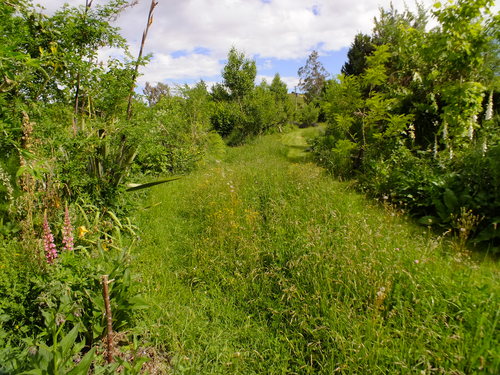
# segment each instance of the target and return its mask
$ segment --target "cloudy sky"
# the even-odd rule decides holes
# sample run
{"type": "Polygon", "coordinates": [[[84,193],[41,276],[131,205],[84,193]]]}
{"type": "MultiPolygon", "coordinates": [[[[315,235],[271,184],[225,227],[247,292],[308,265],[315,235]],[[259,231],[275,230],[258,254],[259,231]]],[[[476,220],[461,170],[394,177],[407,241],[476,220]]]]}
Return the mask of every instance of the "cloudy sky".
{"type": "MultiPolygon", "coordinates": [[[[346,59],[347,50],[357,32],[370,32],[373,26],[373,18],[378,15],[378,7],[388,7],[391,2],[382,0],[158,0],[153,21],[144,52],[153,54],[153,58],[147,67],[141,69],[142,76],[139,83],[154,82],[189,84],[202,79],[210,83],[220,81],[220,73],[224,65],[228,50],[233,46],[256,60],[258,71],[257,84],[265,77],[269,82],[277,71],[292,90],[298,82],[297,69],[304,65],[309,54],[314,48],[320,52],[320,60],[330,74],[337,75],[346,59]]],[[[138,0],[138,4],[122,13],[115,23],[127,39],[133,53],[137,54],[151,0],[138,0]]],[[[34,0],[43,6],[49,14],[67,3],[71,5],[84,5],[86,0],[34,0]]],[[[404,0],[391,1],[397,9],[404,9],[404,0]]],[[[425,7],[430,7],[434,0],[421,0],[425,7]]],[[[94,0],[94,4],[104,4],[109,0],[94,0]]],[[[408,0],[409,9],[414,9],[414,0],[408,0]]],[[[102,56],[109,55],[113,51],[105,51],[102,56]]]]}

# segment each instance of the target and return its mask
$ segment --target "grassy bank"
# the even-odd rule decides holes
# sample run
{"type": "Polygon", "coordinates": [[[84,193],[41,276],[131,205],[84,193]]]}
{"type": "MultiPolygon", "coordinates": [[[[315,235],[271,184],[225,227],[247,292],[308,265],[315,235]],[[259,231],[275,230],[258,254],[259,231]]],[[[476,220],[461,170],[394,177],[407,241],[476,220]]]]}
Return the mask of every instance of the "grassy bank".
{"type": "MultiPolygon", "coordinates": [[[[296,157],[277,135],[260,139],[250,145],[229,150],[225,160],[176,182],[154,188],[147,207],[137,215],[142,231],[135,267],[142,276],[142,286],[152,307],[144,321],[155,341],[170,353],[172,367],[176,373],[201,374],[218,373],[222,374],[395,373],[445,373],[449,374],[498,373],[500,361],[497,324],[499,307],[498,266],[490,261],[474,263],[461,246],[413,224],[399,212],[386,205],[378,204],[352,192],[347,184],[333,181],[316,166],[307,162],[295,163],[296,157]]],[[[294,142],[301,148],[300,139],[288,136],[284,143],[294,142]]]]}

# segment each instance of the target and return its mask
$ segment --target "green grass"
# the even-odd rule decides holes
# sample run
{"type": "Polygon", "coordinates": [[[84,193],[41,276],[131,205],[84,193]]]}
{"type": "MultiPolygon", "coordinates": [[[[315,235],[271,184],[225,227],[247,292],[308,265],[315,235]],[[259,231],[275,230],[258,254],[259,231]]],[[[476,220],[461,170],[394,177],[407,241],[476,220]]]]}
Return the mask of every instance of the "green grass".
{"type": "Polygon", "coordinates": [[[316,137],[325,130],[322,126],[320,127],[312,127],[300,129],[286,134],[281,138],[281,143],[286,146],[286,156],[290,162],[300,162],[311,161],[311,155],[306,151],[309,147],[308,140],[316,137]]]}
{"type": "Polygon", "coordinates": [[[397,210],[377,203],[353,192],[348,184],[335,181],[312,163],[290,163],[288,144],[299,146],[305,129],[296,134],[261,138],[249,145],[229,150],[225,160],[176,182],[153,188],[148,204],[153,206],[137,214],[142,232],[134,268],[141,274],[143,289],[152,307],[143,321],[154,339],[170,353],[173,372],[187,374],[300,374],[364,373],[445,374],[498,373],[500,356],[497,324],[499,308],[498,266],[490,260],[475,264],[459,246],[416,226],[397,210]]]}

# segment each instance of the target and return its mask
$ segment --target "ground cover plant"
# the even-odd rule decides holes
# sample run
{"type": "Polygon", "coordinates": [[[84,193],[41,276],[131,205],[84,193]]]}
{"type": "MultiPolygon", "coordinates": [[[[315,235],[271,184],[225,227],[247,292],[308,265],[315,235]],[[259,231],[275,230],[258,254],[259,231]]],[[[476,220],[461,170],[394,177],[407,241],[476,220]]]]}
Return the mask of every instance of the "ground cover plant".
{"type": "MultiPolygon", "coordinates": [[[[449,373],[497,373],[500,365],[498,358],[498,268],[494,260],[475,261],[466,247],[448,237],[440,237],[414,223],[389,203],[378,203],[353,192],[349,183],[335,182],[311,162],[293,163],[287,157],[290,146],[279,146],[280,137],[270,136],[227,152],[227,159],[172,184],[155,188],[148,201],[150,208],[138,215],[138,223],[144,229],[135,271],[149,276],[143,283],[143,291],[155,309],[148,318],[153,337],[171,353],[173,371],[187,374],[210,373],[250,374],[255,373],[449,373]]],[[[299,143],[299,134],[285,136],[285,143],[299,143]]]]}

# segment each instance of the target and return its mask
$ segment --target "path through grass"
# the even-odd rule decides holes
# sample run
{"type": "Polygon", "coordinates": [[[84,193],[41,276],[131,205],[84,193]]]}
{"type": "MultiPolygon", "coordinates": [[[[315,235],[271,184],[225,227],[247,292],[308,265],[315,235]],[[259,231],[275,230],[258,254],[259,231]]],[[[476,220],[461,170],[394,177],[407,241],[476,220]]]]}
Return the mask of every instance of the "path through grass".
{"type": "MultiPolygon", "coordinates": [[[[334,181],[312,163],[290,163],[289,147],[281,145],[279,136],[269,136],[246,146],[229,150],[226,160],[172,183],[153,188],[149,203],[153,207],[140,212],[139,218],[142,234],[135,266],[141,277],[145,294],[153,307],[143,321],[155,339],[172,355],[172,372],[191,374],[298,374],[368,373],[446,374],[499,373],[500,357],[498,337],[499,290],[497,265],[490,262],[474,263],[457,247],[412,224],[396,210],[373,202],[353,192],[347,184],[334,181]]],[[[303,136],[290,135],[283,141],[288,143],[303,136]]]]}

